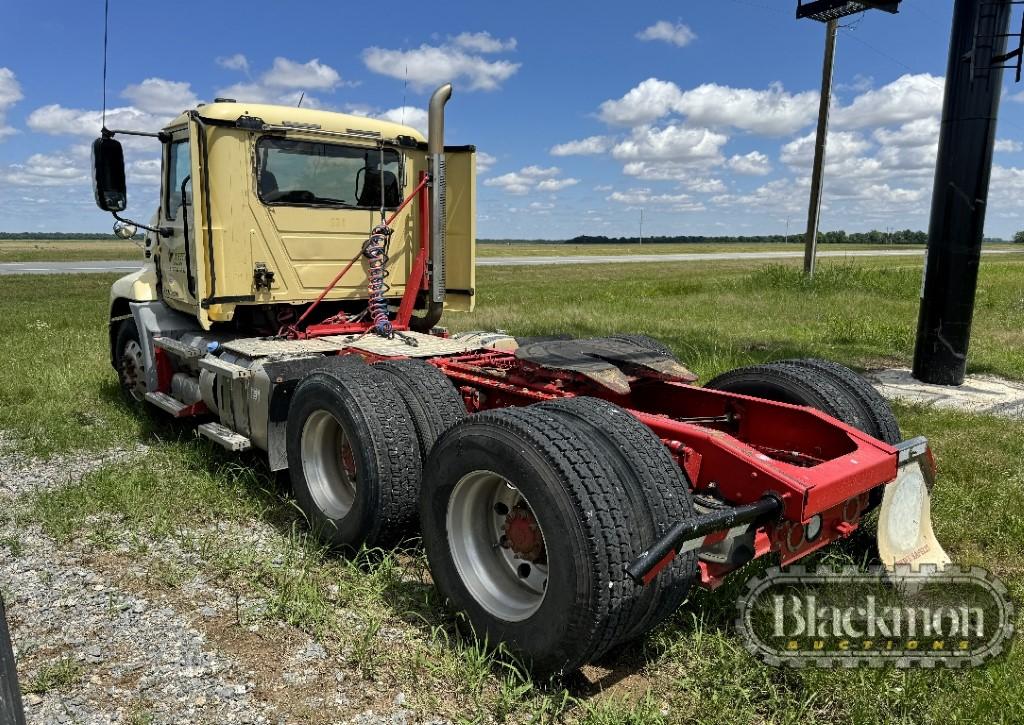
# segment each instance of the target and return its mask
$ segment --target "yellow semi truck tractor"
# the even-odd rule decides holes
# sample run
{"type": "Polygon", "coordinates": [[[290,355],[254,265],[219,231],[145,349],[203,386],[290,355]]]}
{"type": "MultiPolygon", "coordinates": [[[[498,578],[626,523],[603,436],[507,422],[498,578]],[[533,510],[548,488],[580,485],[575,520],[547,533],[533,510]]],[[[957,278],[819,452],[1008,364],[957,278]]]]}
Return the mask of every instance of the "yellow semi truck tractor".
{"type": "Polygon", "coordinates": [[[95,202],[116,217],[115,231],[126,238],[145,228],[145,263],[110,289],[110,358],[128,400],[195,423],[200,434],[231,450],[260,449],[275,472],[287,469],[295,498],[315,534],[338,550],[390,545],[418,532],[437,588],[482,639],[505,644],[542,674],[562,674],[649,630],[678,608],[692,585],[714,587],[751,559],[769,554],[788,564],[857,531],[868,511],[879,505],[879,554],[888,565],[941,564],[948,560],[932,533],[928,503],[935,470],[926,440],[903,441],[891,411],[870,385],[846,368],[820,360],[792,360],[729,371],[701,387],[664,344],[632,333],[585,339],[518,339],[495,333],[449,334],[437,325],[445,311],[472,311],[475,298],[475,150],[444,144],[444,112],[453,87],[443,84],[430,98],[427,137],[407,126],[331,112],[220,100],[185,112],[159,132],[104,129],[93,145],[95,202]],[[153,136],[162,148],[162,182],[158,210],[145,225],[128,220],[124,160],[119,135],[153,136]]]}

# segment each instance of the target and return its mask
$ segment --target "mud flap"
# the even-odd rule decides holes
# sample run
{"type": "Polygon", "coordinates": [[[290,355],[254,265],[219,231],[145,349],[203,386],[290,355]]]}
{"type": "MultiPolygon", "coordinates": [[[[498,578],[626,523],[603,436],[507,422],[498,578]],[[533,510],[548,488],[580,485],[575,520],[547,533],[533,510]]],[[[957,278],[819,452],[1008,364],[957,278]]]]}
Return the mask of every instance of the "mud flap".
{"type": "Polygon", "coordinates": [[[896,480],[885,488],[878,523],[878,549],[881,560],[890,572],[908,568],[912,571],[921,571],[922,567],[940,570],[950,563],[950,559],[934,535],[931,518],[931,491],[933,484],[933,468],[928,454],[927,441],[921,438],[898,445],[900,464],[896,480]]]}

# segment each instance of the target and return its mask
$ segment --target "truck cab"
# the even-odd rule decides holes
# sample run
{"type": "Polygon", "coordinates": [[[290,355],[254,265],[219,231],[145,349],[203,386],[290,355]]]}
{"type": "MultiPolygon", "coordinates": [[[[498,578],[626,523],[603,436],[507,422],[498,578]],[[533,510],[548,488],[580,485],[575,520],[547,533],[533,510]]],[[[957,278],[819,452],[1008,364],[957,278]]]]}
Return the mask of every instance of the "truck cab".
{"type": "MultiPolygon", "coordinates": [[[[414,305],[433,325],[443,304],[448,310],[471,310],[475,283],[475,150],[472,146],[440,147],[441,160],[432,174],[427,139],[414,128],[380,120],[325,111],[219,99],[183,113],[155,135],[162,149],[161,191],[157,211],[147,227],[145,266],[114,284],[111,297],[111,319],[125,314],[128,303],[159,300],[172,310],[193,318],[203,330],[227,329],[271,335],[316,299],[341,268],[360,255],[370,229],[385,215],[392,214],[429,174],[432,205],[442,207],[444,218],[434,235],[414,305]]],[[[430,217],[410,203],[393,219],[387,253],[387,302],[396,304],[403,298],[423,238],[431,238],[430,217]]],[[[322,312],[355,311],[369,299],[367,265],[356,263],[323,299],[322,312]]],[[[443,132],[442,104],[435,103],[434,126],[443,132]]],[[[125,131],[104,131],[107,149],[125,131]]]]}

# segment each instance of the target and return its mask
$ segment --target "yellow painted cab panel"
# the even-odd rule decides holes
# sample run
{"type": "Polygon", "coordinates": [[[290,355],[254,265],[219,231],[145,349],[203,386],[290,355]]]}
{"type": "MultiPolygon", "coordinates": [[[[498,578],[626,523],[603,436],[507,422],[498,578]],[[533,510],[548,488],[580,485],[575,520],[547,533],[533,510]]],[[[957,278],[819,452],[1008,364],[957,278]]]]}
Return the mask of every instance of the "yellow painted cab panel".
{"type": "Polygon", "coordinates": [[[472,311],[475,303],[476,210],[476,155],[474,147],[464,147],[457,149],[445,149],[447,222],[446,229],[446,277],[447,293],[445,308],[451,311],[472,311]]]}

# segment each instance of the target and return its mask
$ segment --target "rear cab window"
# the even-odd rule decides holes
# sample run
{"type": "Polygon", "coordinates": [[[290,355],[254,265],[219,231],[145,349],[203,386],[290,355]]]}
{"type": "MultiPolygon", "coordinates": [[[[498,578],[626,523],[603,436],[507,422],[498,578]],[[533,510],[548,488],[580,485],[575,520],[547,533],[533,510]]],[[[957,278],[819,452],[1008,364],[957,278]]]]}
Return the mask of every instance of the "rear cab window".
{"type": "Polygon", "coordinates": [[[383,148],[383,175],[381,171],[381,150],[374,147],[363,147],[321,142],[271,137],[264,137],[257,144],[257,190],[260,200],[267,205],[322,206],[363,209],[379,209],[383,190],[384,208],[395,208],[402,202],[402,157],[395,149],[383,148]]]}

